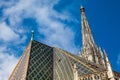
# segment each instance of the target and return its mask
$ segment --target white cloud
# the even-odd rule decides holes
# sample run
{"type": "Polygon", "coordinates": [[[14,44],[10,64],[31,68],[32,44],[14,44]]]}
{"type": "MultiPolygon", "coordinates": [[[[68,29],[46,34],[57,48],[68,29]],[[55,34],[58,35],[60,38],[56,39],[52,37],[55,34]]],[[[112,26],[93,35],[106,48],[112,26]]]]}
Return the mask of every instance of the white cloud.
{"type": "Polygon", "coordinates": [[[16,0],[6,0],[8,1],[4,0],[0,0],[0,7],[4,6],[5,7],[9,7],[13,5],[14,5],[16,0]]]}
{"type": "Polygon", "coordinates": [[[0,48],[0,80],[8,80],[8,78],[10,75],[10,74],[13,70],[15,66],[18,61],[18,57],[17,59],[14,55],[11,55],[7,53],[6,54],[7,47],[3,46],[1,47],[0,48]]]}
{"type": "MultiPolygon", "coordinates": [[[[54,17],[66,20],[71,20],[68,18],[71,18],[67,15],[69,15],[65,10],[62,14],[57,12],[53,9],[53,6],[60,0],[39,0],[41,1],[37,0],[19,0],[19,2],[14,5],[13,6],[8,8],[4,10],[4,16],[8,17],[12,26],[16,26],[14,25],[21,23],[22,19],[26,17],[33,17],[39,20],[42,19],[44,21],[48,19],[46,18],[53,17],[54,17]]],[[[42,23],[41,21],[40,23],[42,23]]]]}
{"type": "Polygon", "coordinates": [[[40,33],[41,34],[45,36],[43,37],[45,37],[43,41],[47,42],[47,44],[49,44],[53,46],[53,45],[57,45],[56,46],[74,53],[78,50],[77,49],[74,44],[74,38],[75,34],[74,33],[69,27],[69,25],[65,24],[62,22],[61,23],[61,19],[63,22],[64,20],[69,21],[74,21],[74,19],[76,23],[76,20],[73,18],[72,18],[70,14],[67,13],[69,12],[64,11],[60,13],[59,13],[53,8],[56,3],[60,1],[58,0],[39,0],[41,1],[35,0],[21,0],[13,6],[5,10],[5,16],[8,16],[10,21],[11,25],[14,26],[17,24],[17,25],[26,17],[30,17],[35,18],[37,22],[39,25],[38,29],[40,33]]]}
{"type": "Polygon", "coordinates": [[[19,44],[25,42],[25,40],[28,38],[22,33],[25,33],[25,31],[21,29],[16,28],[15,30],[13,29],[4,22],[1,22],[0,25],[0,29],[1,27],[0,32],[0,38],[1,42],[5,43],[8,42],[14,42],[11,44],[15,43],[13,44],[19,44]],[[17,31],[16,32],[16,30],[17,30],[17,31]],[[20,35],[21,35],[21,36],[20,37],[20,35]]]}
{"type": "Polygon", "coordinates": [[[19,35],[15,33],[12,29],[3,22],[4,23],[0,23],[0,29],[1,27],[0,32],[0,39],[6,42],[11,41],[17,40],[19,37],[19,35]]]}
{"type": "Polygon", "coordinates": [[[54,9],[45,7],[42,9],[37,11],[36,14],[36,18],[38,22],[40,27],[39,28],[39,32],[45,36],[45,38],[46,39],[42,40],[53,46],[54,45],[61,48],[71,52],[74,53],[76,53],[78,51],[74,43],[74,41],[75,33],[71,30],[69,25],[63,23],[56,19],[60,18],[58,19],[63,20],[72,20],[67,14],[61,14],[57,13],[54,9]]]}

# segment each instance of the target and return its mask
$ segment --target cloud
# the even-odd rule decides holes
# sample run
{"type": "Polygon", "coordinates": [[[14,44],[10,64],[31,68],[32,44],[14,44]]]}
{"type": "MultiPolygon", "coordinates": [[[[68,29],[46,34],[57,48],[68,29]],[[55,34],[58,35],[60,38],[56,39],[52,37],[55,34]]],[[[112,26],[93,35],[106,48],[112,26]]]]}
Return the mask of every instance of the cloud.
{"type": "Polygon", "coordinates": [[[1,42],[5,44],[7,43],[14,42],[11,44],[20,44],[24,42],[25,42],[25,41],[27,38],[25,34],[25,31],[19,28],[20,29],[16,28],[15,30],[13,29],[3,21],[3,22],[0,23],[0,29],[1,27],[0,32],[0,41],[1,39],[0,43],[1,42]]]}
{"type": "Polygon", "coordinates": [[[61,13],[59,13],[53,9],[54,5],[59,1],[57,0],[39,0],[41,1],[35,0],[19,0],[19,2],[12,6],[4,10],[4,16],[8,17],[11,25],[14,26],[17,24],[21,23],[22,19],[26,18],[27,17],[32,17],[38,20],[42,19],[44,21],[38,23],[41,23],[45,21],[50,17],[54,17],[54,16],[58,18],[66,20],[71,20],[68,17],[69,14],[68,13],[64,11],[61,15],[61,13]]]}
{"type": "MultiPolygon", "coordinates": [[[[36,18],[38,22],[40,27],[37,29],[39,29],[39,33],[43,35],[44,35],[45,38],[43,40],[44,42],[51,45],[52,46],[56,46],[71,52],[75,53],[77,50],[76,46],[74,44],[74,39],[75,35],[73,31],[71,30],[70,26],[59,21],[58,18],[61,20],[68,20],[69,22],[70,18],[69,17],[63,18],[64,15],[65,17],[64,13],[63,15],[59,14],[52,9],[44,7],[46,8],[42,10],[41,8],[42,11],[37,11],[36,18]],[[42,16],[43,17],[38,17],[38,16],[42,16]],[[54,14],[56,15],[53,15],[54,14]]],[[[66,15],[67,16],[67,13],[66,15]]]]}
{"type": "Polygon", "coordinates": [[[7,49],[8,48],[4,46],[0,46],[0,80],[8,80],[8,78],[10,75],[10,74],[13,70],[15,66],[18,61],[18,57],[17,59],[14,55],[11,55],[7,53],[6,54],[7,49]]]}
{"type": "Polygon", "coordinates": [[[11,26],[15,26],[21,23],[24,18],[31,17],[35,19],[39,27],[37,27],[40,34],[42,34],[44,37],[44,39],[42,39],[44,42],[52,46],[54,45],[61,48],[71,52],[73,53],[77,53],[75,52],[78,51],[77,47],[75,46],[74,41],[75,33],[71,29],[69,24],[65,24],[64,21],[71,22],[78,21],[72,17],[70,13],[69,15],[69,12],[65,11],[61,11],[60,13],[58,12],[54,9],[54,5],[55,5],[60,1],[58,0],[39,0],[41,1],[35,0],[21,0],[13,6],[8,8],[5,11],[4,9],[5,17],[6,15],[9,19],[10,23],[11,26]]]}
{"type": "Polygon", "coordinates": [[[0,39],[6,42],[10,41],[14,41],[18,39],[19,37],[19,35],[14,32],[10,27],[6,25],[7,24],[3,22],[1,23],[0,24],[0,29],[1,27],[0,32],[0,39]]]}
{"type": "Polygon", "coordinates": [[[15,4],[16,0],[0,0],[0,7],[6,7],[4,8],[9,7],[10,7],[15,4]]]}

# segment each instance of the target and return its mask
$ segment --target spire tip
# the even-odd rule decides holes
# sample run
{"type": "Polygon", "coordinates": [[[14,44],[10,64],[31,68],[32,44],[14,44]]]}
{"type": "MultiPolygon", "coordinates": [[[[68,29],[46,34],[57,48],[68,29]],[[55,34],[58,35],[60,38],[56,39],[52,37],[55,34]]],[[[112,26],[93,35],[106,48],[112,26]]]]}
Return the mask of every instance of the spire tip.
{"type": "Polygon", "coordinates": [[[81,4],[80,10],[81,12],[85,12],[85,10],[83,6],[81,4]]]}
{"type": "Polygon", "coordinates": [[[31,33],[32,33],[31,40],[32,42],[34,38],[34,30],[32,30],[31,33]]]}
{"type": "Polygon", "coordinates": [[[80,8],[83,8],[83,6],[82,4],[80,8]]]}
{"type": "Polygon", "coordinates": [[[30,31],[33,33],[34,33],[34,30],[30,31]]]}

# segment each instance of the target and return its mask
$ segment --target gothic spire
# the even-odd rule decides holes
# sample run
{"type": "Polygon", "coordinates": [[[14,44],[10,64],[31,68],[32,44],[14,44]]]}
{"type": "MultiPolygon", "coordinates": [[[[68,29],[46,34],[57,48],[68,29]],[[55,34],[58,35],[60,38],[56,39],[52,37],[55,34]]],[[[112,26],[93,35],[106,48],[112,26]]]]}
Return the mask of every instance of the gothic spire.
{"type": "Polygon", "coordinates": [[[82,31],[82,43],[83,47],[90,46],[95,46],[95,43],[92,35],[91,32],[88,22],[85,15],[85,10],[83,6],[82,5],[80,9],[81,13],[81,17],[82,31]]]}
{"type": "Polygon", "coordinates": [[[97,64],[99,64],[100,59],[98,58],[102,56],[99,54],[99,50],[94,41],[93,36],[90,29],[87,19],[85,15],[85,10],[83,6],[81,6],[80,10],[81,14],[81,18],[82,30],[82,51],[81,56],[87,60],[88,60],[97,64]]]}

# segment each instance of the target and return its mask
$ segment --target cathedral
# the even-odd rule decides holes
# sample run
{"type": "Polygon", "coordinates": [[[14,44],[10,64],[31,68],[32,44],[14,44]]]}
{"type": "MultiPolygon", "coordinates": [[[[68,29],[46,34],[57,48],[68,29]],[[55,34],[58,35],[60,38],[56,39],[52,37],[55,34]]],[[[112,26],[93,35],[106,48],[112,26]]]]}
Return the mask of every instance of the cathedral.
{"type": "Polygon", "coordinates": [[[112,70],[111,64],[108,58],[106,51],[97,46],[92,35],[90,27],[85,14],[85,10],[82,6],[80,9],[81,15],[81,19],[82,43],[82,47],[80,55],[78,55],[72,54],[66,51],[56,47],[52,47],[43,43],[34,40],[34,33],[32,30],[32,36],[30,41],[28,45],[22,55],[19,61],[11,74],[9,78],[9,80],[120,80],[120,73],[117,72],[112,70]]]}

